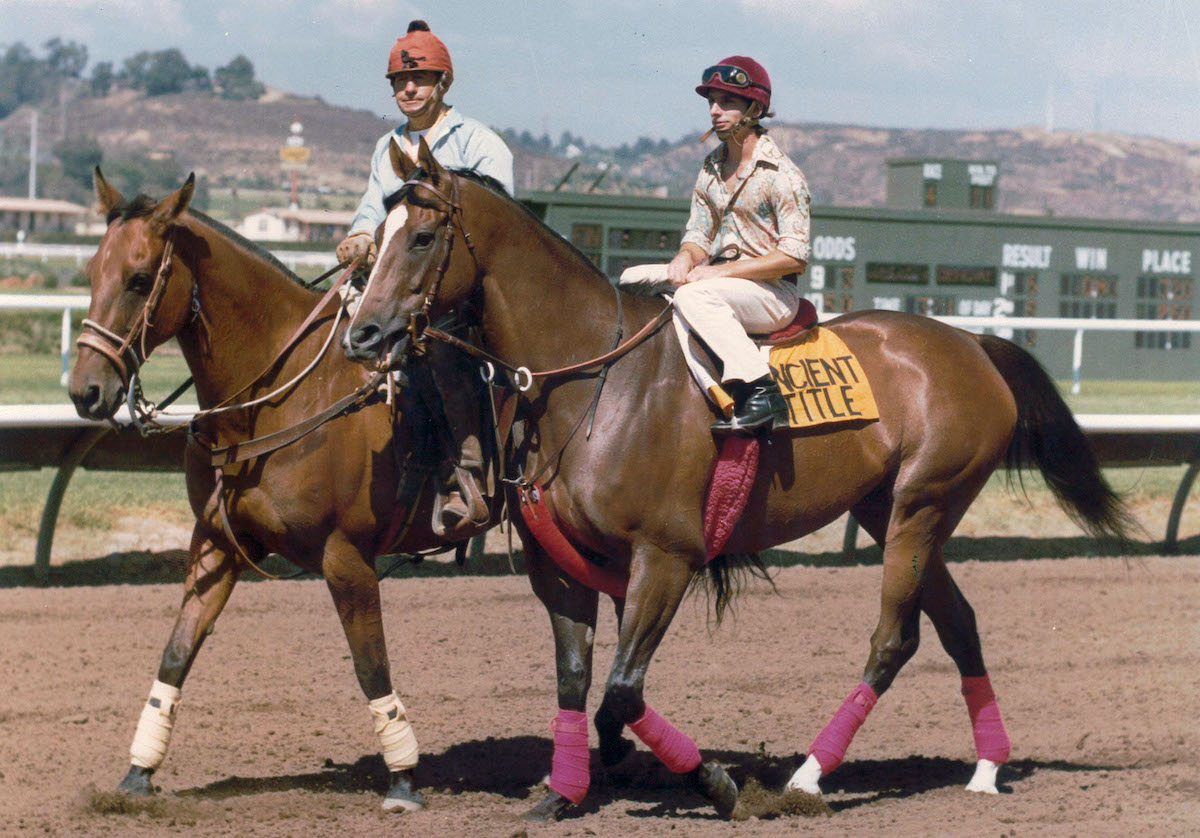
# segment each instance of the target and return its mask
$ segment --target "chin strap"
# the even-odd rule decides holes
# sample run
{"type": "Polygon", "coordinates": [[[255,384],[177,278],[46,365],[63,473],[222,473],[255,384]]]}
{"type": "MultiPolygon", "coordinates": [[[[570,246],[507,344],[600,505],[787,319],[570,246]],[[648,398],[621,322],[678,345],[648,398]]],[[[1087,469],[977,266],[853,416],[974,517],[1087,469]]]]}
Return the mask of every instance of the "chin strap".
{"type": "Polygon", "coordinates": [[[722,132],[713,127],[700,136],[699,142],[703,143],[716,132],[719,139],[723,142],[735,136],[744,129],[753,127],[759,124],[762,107],[759,103],[754,102],[746,114],[730,131],[722,132]]]}

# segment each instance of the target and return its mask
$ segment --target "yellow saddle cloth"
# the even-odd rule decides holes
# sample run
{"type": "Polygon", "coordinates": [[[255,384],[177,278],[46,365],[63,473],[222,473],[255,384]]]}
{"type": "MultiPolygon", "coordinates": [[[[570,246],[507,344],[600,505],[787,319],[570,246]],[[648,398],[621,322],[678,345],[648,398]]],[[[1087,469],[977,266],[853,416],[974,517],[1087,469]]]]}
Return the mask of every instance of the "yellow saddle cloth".
{"type": "Polygon", "coordinates": [[[870,385],[859,361],[837,335],[827,328],[813,327],[794,342],[769,348],[769,359],[772,375],[788,403],[790,427],[805,428],[837,423],[879,419],[879,413],[870,385]]]}

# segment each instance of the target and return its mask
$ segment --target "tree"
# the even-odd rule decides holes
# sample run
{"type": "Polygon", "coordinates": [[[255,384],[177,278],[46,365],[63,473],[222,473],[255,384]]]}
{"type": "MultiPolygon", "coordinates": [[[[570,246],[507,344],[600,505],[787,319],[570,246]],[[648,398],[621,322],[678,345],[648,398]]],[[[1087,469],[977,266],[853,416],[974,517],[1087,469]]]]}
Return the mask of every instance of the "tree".
{"type": "Polygon", "coordinates": [[[92,95],[99,98],[107,96],[115,79],[112,62],[98,62],[93,68],[90,83],[90,87],[92,95]]]}
{"type": "Polygon", "coordinates": [[[88,51],[86,46],[72,41],[63,43],[61,39],[56,37],[46,42],[43,46],[47,54],[46,61],[52,72],[58,75],[74,78],[80,78],[88,60],[88,51]]]}
{"type": "Polygon", "coordinates": [[[183,92],[186,83],[193,77],[193,70],[177,47],[151,53],[145,72],[145,90],[148,97],[183,92]]]}
{"type": "Polygon", "coordinates": [[[6,116],[22,104],[39,101],[52,90],[50,69],[46,61],[36,58],[30,49],[18,41],[7,48],[0,60],[0,118],[6,116]]]}
{"type": "Polygon", "coordinates": [[[121,156],[105,163],[104,172],[106,178],[128,197],[142,192],[157,198],[162,198],[176,189],[184,182],[185,174],[177,161],[171,156],[150,155],[145,149],[124,151],[121,156]]]}
{"type": "Polygon", "coordinates": [[[256,99],[262,95],[265,90],[264,86],[255,79],[255,72],[252,62],[243,55],[238,55],[226,66],[217,68],[214,72],[214,80],[222,98],[233,100],[249,100],[256,99]]]}
{"type": "Polygon", "coordinates": [[[198,65],[194,67],[189,64],[179,49],[172,48],[155,52],[142,51],[125,59],[119,78],[131,87],[145,91],[149,97],[183,92],[188,89],[208,90],[212,87],[207,69],[198,65]]]}
{"type": "Polygon", "coordinates": [[[86,187],[90,187],[94,169],[102,162],[103,152],[96,139],[89,135],[68,136],[54,145],[53,152],[62,165],[64,175],[86,187]]]}

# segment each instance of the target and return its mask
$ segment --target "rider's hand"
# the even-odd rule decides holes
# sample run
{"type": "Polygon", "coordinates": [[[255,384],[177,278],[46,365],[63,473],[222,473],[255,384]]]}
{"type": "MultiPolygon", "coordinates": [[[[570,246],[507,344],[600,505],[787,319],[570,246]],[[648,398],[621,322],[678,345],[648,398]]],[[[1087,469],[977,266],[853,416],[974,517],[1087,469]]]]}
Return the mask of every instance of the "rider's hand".
{"type": "Polygon", "coordinates": [[[692,269],[694,264],[694,258],[685,250],[681,250],[671,261],[668,265],[667,270],[668,279],[673,287],[679,287],[689,282],[688,275],[692,269]]]}
{"type": "Polygon", "coordinates": [[[686,275],[683,284],[696,282],[727,275],[727,271],[723,265],[718,265],[700,264],[690,270],[686,275]]]}
{"type": "Polygon", "coordinates": [[[360,266],[371,265],[376,259],[376,247],[373,237],[367,233],[359,232],[348,235],[336,248],[336,255],[339,261],[343,262],[361,257],[360,266]]]}

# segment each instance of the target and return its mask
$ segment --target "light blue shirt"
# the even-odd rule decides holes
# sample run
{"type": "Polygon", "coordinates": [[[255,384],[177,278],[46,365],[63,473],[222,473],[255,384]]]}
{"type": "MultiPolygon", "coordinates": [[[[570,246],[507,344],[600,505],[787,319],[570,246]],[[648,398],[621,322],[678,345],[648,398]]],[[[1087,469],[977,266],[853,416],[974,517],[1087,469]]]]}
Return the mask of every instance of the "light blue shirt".
{"type": "MultiPolygon", "coordinates": [[[[512,196],[514,189],[512,153],[501,138],[489,128],[476,120],[462,116],[451,107],[437,128],[438,133],[431,148],[434,157],[443,167],[472,169],[481,174],[496,178],[512,196]]],[[[399,190],[404,183],[393,170],[387,145],[405,132],[407,123],[380,137],[372,157],[370,176],[349,232],[365,232],[373,235],[385,218],[384,199],[399,190]]]]}

